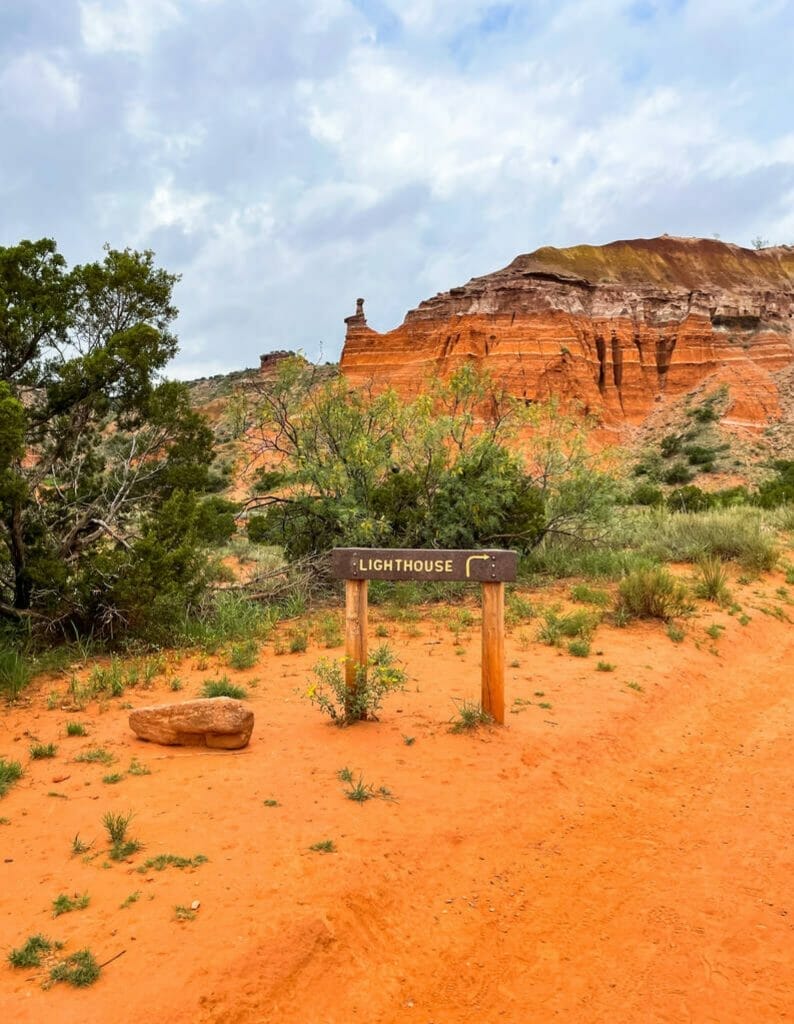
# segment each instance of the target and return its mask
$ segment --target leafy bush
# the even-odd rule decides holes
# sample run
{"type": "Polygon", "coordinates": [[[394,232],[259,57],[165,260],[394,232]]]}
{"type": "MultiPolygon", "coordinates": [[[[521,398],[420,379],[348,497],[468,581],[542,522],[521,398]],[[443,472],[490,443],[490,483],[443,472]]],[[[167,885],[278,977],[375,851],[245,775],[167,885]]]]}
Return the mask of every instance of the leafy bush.
{"type": "Polygon", "coordinates": [[[645,482],[636,486],[632,491],[630,495],[630,501],[634,504],[644,506],[658,506],[664,503],[664,494],[660,488],[649,482],[645,482]]]}
{"type": "Polygon", "coordinates": [[[694,474],[686,464],[681,461],[677,461],[670,466],[662,475],[663,482],[670,485],[689,483],[692,479],[694,474]]]}
{"type": "Polygon", "coordinates": [[[657,618],[665,621],[688,612],[691,608],[687,588],[666,569],[661,566],[646,570],[639,570],[628,575],[619,584],[616,610],[629,618],[657,618]]]}
{"type": "Polygon", "coordinates": [[[764,482],[759,487],[754,502],[763,508],[774,508],[787,503],[794,503],[794,460],[778,460],[773,464],[777,474],[775,478],[764,482]]]}
{"type": "Polygon", "coordinates": [[[695,512],[704,511],[714,506],[714,498],[708,493],[693,485],[688,485],[672,491],[667,498],[667,507],[674,512],[695,512]]]}
{"type": "Polygon", "coordinates": [[[393,656],[388,647],[382,645],[369,655],[366,669],[360,666],[357,671],[354,687],[348,690],[343,669],[345,661],[323,659],[312,669],[316,680],[308,688],[307,695],[311,703],[316,704],[337,726],[347,726],[363,719],[377,720],[376,713],[387,695],[404,687],[406,676],[405,672],[395,664],[393,656]]]}

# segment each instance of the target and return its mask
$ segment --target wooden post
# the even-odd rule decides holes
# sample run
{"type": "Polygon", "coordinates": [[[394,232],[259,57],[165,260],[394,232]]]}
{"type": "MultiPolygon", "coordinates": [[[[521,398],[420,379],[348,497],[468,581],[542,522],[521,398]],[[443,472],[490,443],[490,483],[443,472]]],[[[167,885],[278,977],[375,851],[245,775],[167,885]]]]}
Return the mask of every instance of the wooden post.
{"type": "Polygon", "coordinates": [[[483,711],[491,715],[495,722],[504,725],[504,584],[500,582],[484,582],[482,586],[482,693],[481,702],[483,711]]]}
{"type": "Polygon", "coordinates": [[[355,694],[358,672],[361,666],[366,673],[367,659],[367,635],[368,589],[367,580],[346,580],[346,582],[345,667],[345,681],[348,694],[355,694]]]}

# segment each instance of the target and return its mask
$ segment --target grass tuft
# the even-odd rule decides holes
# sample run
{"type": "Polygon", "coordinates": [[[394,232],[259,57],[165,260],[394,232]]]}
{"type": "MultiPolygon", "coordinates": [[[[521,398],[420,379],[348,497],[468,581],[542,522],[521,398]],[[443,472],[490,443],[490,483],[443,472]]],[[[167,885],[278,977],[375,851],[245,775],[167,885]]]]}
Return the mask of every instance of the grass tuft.
{"type": "Polygon", "coordinates": [[[23,771],[20,763],[16,761],[7,761],[0,756],[0,797],[5,796],[9,788],[22,777],[23,771]]]}
{"type": "Polygon", "coordinates": [[[225,675],[219,679],[206,681],[203,686],[201,691],[201,695],[206,698],[210,698],[227,697],[240,700],[247,698],[247,691],[243,687],[232,684],[225,675]]]}

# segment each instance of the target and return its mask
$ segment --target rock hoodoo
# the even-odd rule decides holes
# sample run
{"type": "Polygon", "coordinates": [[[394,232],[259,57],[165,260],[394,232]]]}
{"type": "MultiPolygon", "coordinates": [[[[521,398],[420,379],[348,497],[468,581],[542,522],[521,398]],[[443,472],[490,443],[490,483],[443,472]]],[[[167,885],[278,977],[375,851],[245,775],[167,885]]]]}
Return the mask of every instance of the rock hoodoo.
{"type": "Polygon", "coordinates": [[[752,250],[712,240],[663,237],[565,249],[545,248],[517,257],[508,267],[421,302],[395,330],[381,334],[368,327],[359,298],[355,315],[348,317],[341,369],[352,383],[394,387],[405,395],[415,393],[429,376],[447,376],[463,363],[475,362],[527,403],[555,397],[574,402],[608,422],[639,422],[664,395],[675,396],[695,388],[707,378],[730,385],[733,405],[728,414],[758,423],[779,416],[778,374],[794,363],[794,245],[752,250]]]}

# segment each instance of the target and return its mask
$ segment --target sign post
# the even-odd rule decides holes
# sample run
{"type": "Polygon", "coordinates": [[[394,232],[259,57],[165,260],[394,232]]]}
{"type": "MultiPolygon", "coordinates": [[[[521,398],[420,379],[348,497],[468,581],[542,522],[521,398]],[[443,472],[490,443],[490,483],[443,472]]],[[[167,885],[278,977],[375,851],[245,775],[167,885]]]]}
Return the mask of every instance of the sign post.
{"type": "Polygon", "coordinates": [[[452,550],[340,548],[332,550],[332,572],[335,578],[346,580],[346,686],[350,694],[354,693],[358,681],[367,666],[367,614],[368,604],[367,583],[368,579],[397,580],[436,580],[480,582],[482,586],[482,671],[481,706],[497,723],[504,724],[504,583],[516,580],[517,555],[514,551],[496,550],[452,550]]]}

